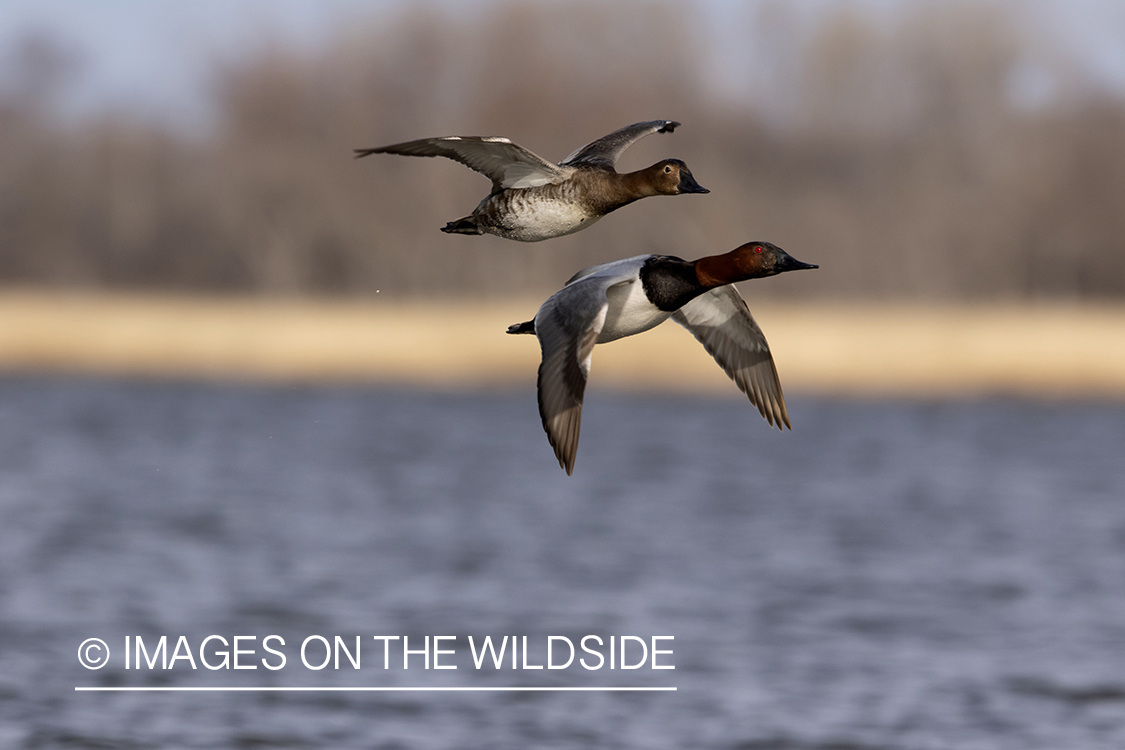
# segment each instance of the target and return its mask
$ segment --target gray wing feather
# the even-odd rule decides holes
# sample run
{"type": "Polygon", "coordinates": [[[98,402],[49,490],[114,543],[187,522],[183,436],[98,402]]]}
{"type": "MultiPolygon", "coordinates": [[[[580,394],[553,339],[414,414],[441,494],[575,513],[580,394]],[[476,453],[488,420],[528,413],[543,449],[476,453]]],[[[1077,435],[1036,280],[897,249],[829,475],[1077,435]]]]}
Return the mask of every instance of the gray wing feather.
{"type": "Polygon", "coordinates": [[[598,275],[606,279],[606,292],[609,287],[627,279],[634,278],[641,267],[653,255],[647,254],[622,259],[608,263],[597,264],[583,269],[577,272],[565,282],[564,287],[572,284],[588,276],[598,275]]]}
{"type": "Polygon", "coordinates": [[[355,150],[357,158],[377,153],[384,153],[414,156],[440,156],[452,159],[488,177],[498,189],[531,187],[558,183],[564,180],[572,173],[574,169],[553,164],[504,137],[452,136],[423,139],[377,148],[355,150]]]}
{"type": "Polygon", "coordinates": [[[744,300],[733,286],[722,286],[697,297],[673,314],[672,319],[689,330],[701,343],[739,388],[759,410],[772,427],[790,426],[779,377],[765,337],[753,318],[744,300]]]}
{"type": "Polygon", "coordinates": [[[596,264],[596,265],[585,268],[577,272],[569,279],[565,282],[564,286],[567,286],[601,269],[604,264],[596,264]]]}
{"type": "Polygon", "coordinates": [[[535,316],[535,329],[542,351],[542,360],[538,374],[538,404],[543,425],[560,465],[570,475],[573,471],[580,430],[582,406],[594,346],[604,323],[608,306],[606,291],[616,283],[625,283],[619,279],[601,277],[588,282],[565,287],[546,301],[535,316]]]}
{"type": "Polygon", "coordinates": [[[613,170],[618,159],[623,151],[636,141],[653,133],[672,132],[680,123],[667,120],[659,120],[637,123],[617,130],[578,149],[561,162],[561,166],[585,164],[606,168],[613,170]]]}

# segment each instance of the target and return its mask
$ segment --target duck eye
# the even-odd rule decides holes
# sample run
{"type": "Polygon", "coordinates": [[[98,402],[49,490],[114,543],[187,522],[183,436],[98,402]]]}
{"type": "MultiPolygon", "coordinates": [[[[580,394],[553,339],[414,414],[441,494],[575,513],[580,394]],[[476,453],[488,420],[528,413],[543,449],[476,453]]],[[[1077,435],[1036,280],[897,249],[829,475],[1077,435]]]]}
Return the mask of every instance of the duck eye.
{"type": "Polygon", "coordinates": [[[754,251],[756,253],[761,253],[763,252],[763,248],[759,245],[760,246],[755,246],[754,251]]]}
{"type": "Polygon", "coordinates": [[[672,171],[672,167],[669,165],[665,165],[664,169],[664,173],[669,175],[672,171]]]}

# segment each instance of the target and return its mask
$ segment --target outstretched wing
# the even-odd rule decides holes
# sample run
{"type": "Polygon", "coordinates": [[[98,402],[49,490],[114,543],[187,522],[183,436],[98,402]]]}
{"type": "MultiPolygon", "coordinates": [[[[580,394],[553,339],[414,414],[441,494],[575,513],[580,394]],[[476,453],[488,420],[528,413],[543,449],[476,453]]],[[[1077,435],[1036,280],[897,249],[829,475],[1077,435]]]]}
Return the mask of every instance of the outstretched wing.
{"type": "Polygon", "coordinates": [[[637,123],[617,130],[578,149],[561,162],[561,166],[585,164],[606,168],[613,170],[618,159],[623,151],[636,141],[650,134],[671,132],[681,123],[667,120],[659,120],[637,123]]]}
{"type": "Polygon", "coordinates": [[[628,279],[597,277],[584,282],[567,286],[546,301],[535,316],[534,326],[542,351],[542,360],[538,374],[538,403],[543,425],[560,465],[570,475],[573,471],[579,436],[583,398],[590,367],[592,351],[604,324],[608,307],[607,290],[618,283],[628,283],[628,279]]]}
{"type": "Polygon", "coordinates": [[[766,339],[751,315],[746,303],[734,287],[729,285],[714,289],[694,299],[673,314],[672,319],[689,330],[699,341],[771,425],[790,427],[779,377],[766,339]]]}
{"type": "Polygon", "coordinates": [[[526,188],[561,182],[572,173],[574,169],[553,164],[504,137],[450,136],[423,139],[377,148],[355,149],[356,158],[378,153],[385,153],[414,156],[440,156],[452,159],[488,177],[496,188],[526,188]]]}

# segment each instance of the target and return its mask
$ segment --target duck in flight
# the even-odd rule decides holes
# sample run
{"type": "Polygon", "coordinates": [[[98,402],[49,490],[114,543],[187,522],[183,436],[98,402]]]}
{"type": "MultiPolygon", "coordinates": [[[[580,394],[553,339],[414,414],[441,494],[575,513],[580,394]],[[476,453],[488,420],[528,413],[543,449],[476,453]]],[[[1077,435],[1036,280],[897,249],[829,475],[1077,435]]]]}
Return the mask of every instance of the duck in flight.
{"type": "Polygon", "coordinates": [[[379,153],[450,158],[488,177],[493,183],[492,191],[469,216],[447,223],[442,232],[473,235],[490,234],[518,241],[533,242],[570,234],[586,228],[611,211],[647,196],[710,192],[697,183],[684,161],[668,158],[640,171],[621,174],[614,169],[619,156],[629,145],[652,133],[670,133],[681,123],[665,120],[633,123],[580,148],[556,165],[503,137],[455,136],[428,138],[377,148],[355,149],[356,158],[379,153]]]}
{"type": "Polygon", "coordinates": [[[724,254],[687,261],[674,256],[644,255],[590,267],[576,274],[541,306],[533,320],[508,327],[509,334],[536,334],[543,354],[538,374],[538,403],[543,425],[561,467],[570,475],[573,471],[579,435],[583,397],[595,345],[643,332],[671,318],[690,331],[773,427],[790,426],[778,374],[767,341],[733,283],[818,266],[799,261],[769,242],[750,242],[724,254]]]}

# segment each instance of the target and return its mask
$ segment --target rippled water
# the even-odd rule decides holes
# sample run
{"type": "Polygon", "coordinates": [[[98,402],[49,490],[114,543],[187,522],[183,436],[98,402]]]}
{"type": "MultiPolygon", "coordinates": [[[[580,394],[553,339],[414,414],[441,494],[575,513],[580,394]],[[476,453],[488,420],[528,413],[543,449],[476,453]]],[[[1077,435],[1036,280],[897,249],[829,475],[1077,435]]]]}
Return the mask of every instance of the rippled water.
{"type": "Polygon", "coordinates": [[[952,748],[1125,748],[1125,405],[1104,403],[848,401],[789,396],[795,431],[779,435],[742,400],[589,395],[575,477],[559,471],[542,433],[532,392],[456,394],[351,388],[282,388],[6,378],[0,386],[0,747],[591,748],[952,748]],[[465,637],[528,635],[535,664],[548,635],[672,635],[674,670],[474,670],[465,637]],[[276,670],[123,669],[124,637],[200,640],[211,634],[285,637],[290,662],[276,670]],[[363,668],[313,671],[299,664],[297,646],[309,634],[354,635],[455,635],[457,670],[382,669],[381,647],[365,642],[363,668]],[[676,686],[676,693],[87,693],[74,686],[264,686],[676,686]],[[102,637],[114,654],[108,667],[88,672],[75,657],[87,637],[102,637]]]}

